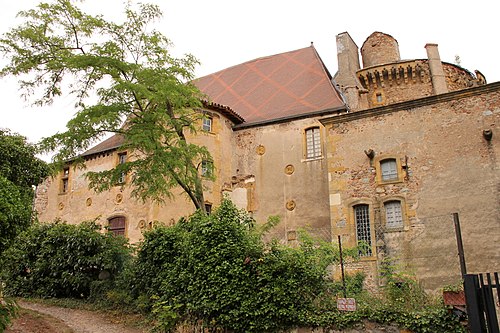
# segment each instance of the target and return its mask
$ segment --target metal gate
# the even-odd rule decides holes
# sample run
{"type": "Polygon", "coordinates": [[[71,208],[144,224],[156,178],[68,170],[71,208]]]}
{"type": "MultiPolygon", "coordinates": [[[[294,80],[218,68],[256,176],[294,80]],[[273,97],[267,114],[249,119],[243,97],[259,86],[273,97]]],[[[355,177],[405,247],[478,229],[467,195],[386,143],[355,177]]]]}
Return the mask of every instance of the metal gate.
{"type": "Polygon", "coordinates": [[[499,329],[499,325],[497,317],[497,311],[500,307],[500,290],[499,275],[496,271],[495,273],[477,274],[465,274],[464,279],[464,287],[467,307],[468,323],[469,329],[471,333],[500,333],[499,329]]]}

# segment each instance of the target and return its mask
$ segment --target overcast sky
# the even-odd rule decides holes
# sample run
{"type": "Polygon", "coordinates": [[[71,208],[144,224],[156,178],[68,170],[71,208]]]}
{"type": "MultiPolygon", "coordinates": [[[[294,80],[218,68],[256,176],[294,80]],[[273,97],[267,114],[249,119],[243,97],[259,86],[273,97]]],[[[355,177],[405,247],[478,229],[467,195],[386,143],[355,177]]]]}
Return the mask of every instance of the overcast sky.
{"type": "MultiPolygon", "coordinates": [[[[442,61],[453,63],[458,54],[462,66],[472,72],[477,68],[485,75],[489,83],[500,80],[500,68],[499,64],[500,46],[498,40],[500,3],[490,0],[463,1],[435,0],[403,1],[399,0],[321,0],[258,0],[248,1],[226,0],[143,0],[142,2],[158,3],[165,15],[156,27],[174,43],[173,53],[178,56],[189,52],[202,61],[195,74],[199,77],[257,58],[307,47],[312,42],[332,75],[337,71],[335,36],[339,33],[347,31],[359,47],[372,32],[379,31],[392,35],[399,42],[401,59],[413,59],[426,58],[425,43],[438,43],[442,61]]],[[[52,106],[41,109],[33,107],[19,97],[15,79],[2,79],[0,83],[2,106],[0,113],[0,128],[7,128],[26,136],[33,142],[64,129],[64,125],[74,112],[72,98],[63,98],[52,106]]],[[[18,22],[15,17],[20,10],[33,8],[40,1],[34,0],[0,0],[2,7],[0,14],[0,33],[4,33],[18,22]]],[[[110,19],[119,18],[124,0],[85,0],[82,6],[94,14],[101,13],[110,19]]],[[[0,60],[0,64],[5,64],[5,60],[0,60]]]]}

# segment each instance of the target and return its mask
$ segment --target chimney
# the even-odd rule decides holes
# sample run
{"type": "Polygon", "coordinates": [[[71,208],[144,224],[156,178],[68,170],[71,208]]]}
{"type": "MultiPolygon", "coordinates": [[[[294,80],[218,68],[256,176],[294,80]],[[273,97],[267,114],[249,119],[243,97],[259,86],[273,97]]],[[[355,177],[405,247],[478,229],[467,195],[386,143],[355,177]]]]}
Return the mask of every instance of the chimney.
{"type": "Polygon", "coordinates": [[[359,51],[357,46],[348,33],[344,32],[336,36],[338,65],[338,70],[333,79],[334,82],[338,87],[344,96],[348,105],[351,110],[355,110],[360,108],[360,99],[359,92],[362,87],[357,78],[356,73],[360,68],[359,55],[359,51]]]}
{"type": "Polygon", "coordinates": [[[429,65],[432,82],[434,94],[436,95],[446,93],[448,92],[448,88],[446,82],[446,80],[442,64],[439,53],[437,44],[429,44],[428,42],[425,46],[427,52],[427,56],[429,61],[429,65]]]}

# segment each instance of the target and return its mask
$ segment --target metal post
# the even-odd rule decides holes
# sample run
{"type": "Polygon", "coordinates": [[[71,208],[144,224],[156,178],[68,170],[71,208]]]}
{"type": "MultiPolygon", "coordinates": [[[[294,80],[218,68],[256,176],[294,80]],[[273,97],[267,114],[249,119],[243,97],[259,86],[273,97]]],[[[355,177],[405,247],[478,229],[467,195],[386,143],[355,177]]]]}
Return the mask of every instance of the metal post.
{"type": "Polygon", "coordinates": [[[453,217],[454,223],[457,242],[459,258],[460,260],[460,265],[462,277],[463,280],[466,274],[467,274],[465,258],[463,247],[461,232],[459,218],[458,213],[453,213],[453,217]]]}
{"type": "Polygon", "coordinates": [[[483,312],[481,307],[480,294],[480,289],[478,276],[473,274],[467,274],[464,278],[464,288],[466,299],[466,306],[467,310],[468,324],[469,332],[474,333],[482,333],[486,332],[486,326],[483,312]]]}
{"type": "Polygon", "coordinates": [[[341,273],[342,278],[343,294],[344,298],[347,298],[346,289],[345,277],[344,272],[343,257],[341,240],[341,236],[339,235],[338,234],[339,252],[340,257],[341,273]]]}

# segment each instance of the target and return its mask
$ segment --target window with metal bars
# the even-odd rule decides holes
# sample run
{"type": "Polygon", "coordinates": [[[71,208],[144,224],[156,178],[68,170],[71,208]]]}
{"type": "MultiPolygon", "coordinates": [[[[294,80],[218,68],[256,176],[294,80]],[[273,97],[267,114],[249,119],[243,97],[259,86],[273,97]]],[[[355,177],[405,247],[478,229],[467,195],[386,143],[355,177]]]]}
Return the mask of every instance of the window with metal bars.
{"type": "Polygon", "coordinates": [[[360,247],[360,256],[371,256],[372,254],[371,228],[370,223],[369,205],[365,204],[361,204],[353,207],[356,226],[356,233],[358,246],[360,247]]]}
{"type": "Polygon", "coordinates": [[[311,158],[320,157],[321,155],[321,142],[320,131],[319,127],[311,127],[313,128],[306,129],[305,133],[306,139],[306,158],[311,158]]]}
{"type": "Polygon", "coordinates": [[[395,201],[389,201],[384,203],[384,207],[386,216],[386,227],[389,228],[399,228],[403,227],[403,218],[402,211],[401,202],[397,200],[393,200],[395,201]]]}

